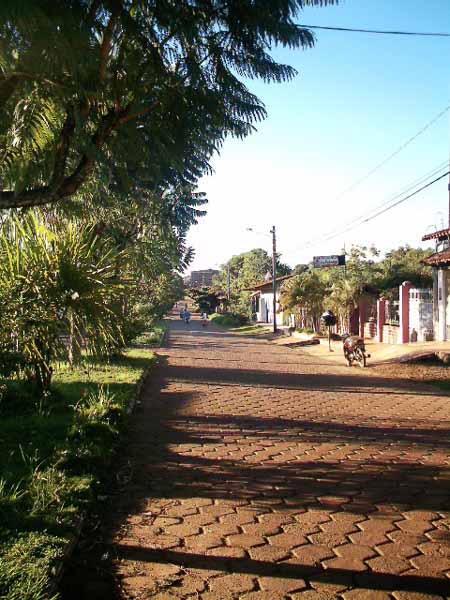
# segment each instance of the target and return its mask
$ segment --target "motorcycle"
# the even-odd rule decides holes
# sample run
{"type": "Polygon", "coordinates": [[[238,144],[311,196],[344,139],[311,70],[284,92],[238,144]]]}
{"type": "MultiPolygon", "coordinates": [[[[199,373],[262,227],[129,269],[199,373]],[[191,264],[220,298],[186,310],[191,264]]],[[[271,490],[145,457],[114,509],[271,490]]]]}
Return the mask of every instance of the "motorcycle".
{"type": "Polygon", "coordinates": [[[343,334],[343,348],[344,356],[347,362],[350,367],[355,363],[362,368],[366,367],[366,359],[371,357],[366,350],[364,339],[358,336],[352,336],[348,334],[343,334]]]}

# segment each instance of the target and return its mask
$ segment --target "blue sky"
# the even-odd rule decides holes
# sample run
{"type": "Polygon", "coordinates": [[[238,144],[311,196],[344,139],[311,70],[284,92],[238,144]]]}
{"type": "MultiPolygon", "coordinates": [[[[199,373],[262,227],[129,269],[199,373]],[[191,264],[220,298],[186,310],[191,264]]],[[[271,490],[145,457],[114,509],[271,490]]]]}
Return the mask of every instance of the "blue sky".
{"type": "MultiPolygon", "coordinates": [[[[447,180],[443,180],[406,202],[364,225],[324,242],[323,235],[335,228],[342,229],[347,221],[383,202],[448,159],[450,131],[448,113],[382,168],[351,192],[339,195],[394,151],[450,104],[450,38],[387,36],[316,30],[316,47],[306,51],[274,50],[274,57],[295,67],[300,73],[291,83],[269,85],[254,81],[249,86],[265,103],[269,115],[253,135],[244,140],[227,140],[220,155],[213,158],[214,174],[201,180],[199,187],[209,197],[208,214],[190,233],[189,242],[196,250],[196,257],[190,269],[214,267],[228,260],[231,256],[255,247],[270,249],[270,237],[247,232],[247,226],[266,233],[275,224],[278,234],[278,248],[284,261],[292,265],[310,261],[314,255],[333,254],[353,244],[373,244],[384,252],[405,243],[419,247],[422,235],[434,227],[448,222],[447,180]]],[[[450,32],[450,0],[344,0],[336,7],[304,9],[299,23],[344,27],[450,32]]]]}

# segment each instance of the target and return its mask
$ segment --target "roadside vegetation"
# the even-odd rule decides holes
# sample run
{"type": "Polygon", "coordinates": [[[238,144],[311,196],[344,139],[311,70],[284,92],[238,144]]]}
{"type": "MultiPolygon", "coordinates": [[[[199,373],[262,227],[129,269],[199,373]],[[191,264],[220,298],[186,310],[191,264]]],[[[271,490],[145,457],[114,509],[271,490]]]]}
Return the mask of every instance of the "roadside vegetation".
{"type": "MultiPolygon", "coordinates": [[[[213,282],[212,291],[223,294],[227,293],[229,287],[229,292],[230,300],[225,303],[226,308],[230,312],[241,316],[250,321],[256,316],[252,314],[251,293],[248,289],[253,286],[264,282],[266,275],[272,273],[272,257],[264,250],[260,248],[256,248],[252,250],[235,256],[230,259],[221,267],[220,272],[213,282]]],[[[291,268],[277,259],[277,275],[280,276],[291,274],[291,268]]]]}
{"type": "MultiPolygon", "coordinates": [[[[291,278],[282,282],[280,288],[281,296],[280,301],[284,315],[294,314],[298,331],[309,334],[322,333],[321,316],[325,310],[332,309],[345,329],[349,330],[349,317],[364,295],[374,299],[381,295],[392,301],[398,301],[398,287],[405,281],[411,281],[416,287],[432,288],[432,269],[421,262],[433,252],[406,246],[391,250],[380,260],[380,252],[374,247],[353,246],[347,254],[346,268],[315,269],[311,264],[298,265],[292,269],[287,265],[277,264],[277,276],[292,274],[291,278]]],[[[267,275],[271,273],[271,258],[264,250],[256,249],[231,258],[221,269],[211,288],[193,292],[193,296],[205,301],[205,306],[210,298],[216,298],[214,306],[221,306],[222,313],[216,323],[229,327],[237,327],[240,321],[251,323],[257,315],[252,314],[251,287],[263,283],[267,275]],[[226,299],[229,286],[230,302],[226,299]]]]}
{"type": "Polygon", "coordinates": [[[405,281],[410,281],[417,287],[432,287],[432,271],[430,267],[423,265],[422,261],[430,255],[432,251],[405,246],[388,252],[384,258],[380,260],[380,253],[375,247],[352,246],[346,257],[346,267],[336,267],[328,269],[315,269],[310,265],[303,266],[295,276],[283,284],[281,292],[281,303],[286,313],[294,314],[299,328],[319,333],[322,328],[321,316],[325,310],[332,309],[345,331],[350,329],[349,317],[363,296],[374,298],[381,296],[392,301],[398,301],[398,288],[405,281]]]}
{"type": "Polygon", "coordinates": [[[38,397],[28,382],[2,378],[0,382],[0,434],[2,451],[0,458],[0,597],[10,600],[43,600],[49,597],[52,579],[61,562],[66,545],[72,538],[83,515],[93,503],[101,500],[101,483],[111,465],[112,458],[120,442],[120,435],[126,424],[127,414],[136,392],[136,384],[145,372],[155,365],[155,355],[143,350],[131,350],[112,360],[95,360],[85,356],[76,368],[71,368],[68,363],[60,365],[54,376],[51,393],[38,397]]]}
{"type": "Polygon", "coordinates": [[[237,328],[247,324],[248,319],[243,315],[235,313],[227,313],[223,314],[215,313],[210,316],[210,320],[216,325],[226,328],[237,328]]]}
{"type": "Polygon", "coordinates": [[[159,347],[163,343],[167,330],[167,323],[163,320],[157,320],[142,333],[135,337],[131,345],[133,347],[159,347]]]}

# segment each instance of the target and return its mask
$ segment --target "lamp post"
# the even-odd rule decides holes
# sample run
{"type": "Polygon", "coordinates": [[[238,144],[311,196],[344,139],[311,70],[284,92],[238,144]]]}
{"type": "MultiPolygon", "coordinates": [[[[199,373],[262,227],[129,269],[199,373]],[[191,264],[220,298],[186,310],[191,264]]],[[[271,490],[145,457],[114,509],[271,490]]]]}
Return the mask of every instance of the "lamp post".
{"type": "MultiPolygon", "coordinates": [[[[270,229],[270,233],[272,236],[272,280],[273,302],[273,332],[276,333],[277,331],[277,321],[276,312],[277,308],[276,293],[277,286],[276,285],[276,229],[275,225],[270,229]]],[[[247,230],[256,233],[252,228],[247,228],[247,230]]],[[[269,235],[264,233],[263,235],[269,235]]]]}

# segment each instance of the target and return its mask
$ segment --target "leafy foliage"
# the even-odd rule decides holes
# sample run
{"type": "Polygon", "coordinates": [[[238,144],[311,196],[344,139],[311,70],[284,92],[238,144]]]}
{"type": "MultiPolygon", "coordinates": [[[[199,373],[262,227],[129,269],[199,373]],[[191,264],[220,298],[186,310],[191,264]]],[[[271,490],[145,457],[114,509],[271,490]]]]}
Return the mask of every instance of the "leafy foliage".
{"type": "Polygon", "coordinates": [[[108,363],[90,358],[83,358],[83,364],[71,370],[66,363],[56,373],[48,412],[38,413],[19,401],[20,394],[29,392],[25,382],[6,382],[8,388],[13,384],[16,400],[13,413],[5,412],[0,403],[2,448],[0,459],[0,576],[0,598],[10,600],[53,600],[49,587],[54,575],[54,570],[62,559],[76,517],[80,517],[95,500],[100,491],[99,482],[111,468],[111,458],[118,445],[126,418],[126,410],[135,392],[135,385],[145,369],[155,363],[155,357],[147,351],[133,350],[120,359],[108,363]]]}
{"type": "Polygon", "coordinates": [[[364,294],[381,295],[392,300],[398,299],[398,288],[405,281],[411,281],[415,286],[427,288],[432,286],[431,268],[423,264],[423,260],[431,254],[431,250],[416,249],[406,246],[388,252],[382,260],[376,261],[380,253],[376,248],[368,248],[364,246],[353,246],[347,256],[346,269],[338,268],[320,270],[296,268],[298,274],[283,285],[281,300],[283,306],[289,311],[297,315],[300,327],[320,330],[320,316],[325,309],[330,309],[338,316],[343,328],[349,330],[349,316],[356,307],[364,294]]]}
{"type": "MultiPolygon", "coordinates": [[[[264,282],[266,274],[272,272],[272,258],[265,250],[258,248],[232,257],[221,269],[219,275],[214,282],[214,288],[223,292],[227,292],[228,282],[228,269],[230,274],[230,311],[242,314],[249,318],[251,317],[250,300],[251,293],[247,290],[255,285],[264,282]]],[[[277,276],[282,276],[290,273],[290,268],[286,265],[277,260],[277,276]]]]}
{"type": "Polygon", "coordinates": [[[225,328],[236,328],[246,324],[249,320],[241,314],[231,313],[220,314],[216,313],[211,316],[211,318],[215,325],[218,325],[225,328]]]}
{"type": "Polygon", "coordinates": [[[208,314],[214,313],[216,308],[220,305],[220,294],[211,290],[207,286],[201,289],[197,289],[193,288],[188,291],[188,295],[194,302],[197,308],[201,313],[205,312],[208,314]]]}
{"type": "Polygon", "coordinates": [[[283,308],[296,315],[298,324],[301,328],[310,329],[316,331],[320,331],[320,318],[324,309],[324,300],[328,287],[318,271],[310,270],[297,275],[283,284],[280,298],[283,308]]]}
{"type": "Polygon", "coordinates": [[[118,253],[108,240],[97,237],[92,226],[79,225],[75,222],[47,224],[38,216],[30,212],[23,220],[13,218],[4,224],[0,241],[0,301],[4,308],[0,331],[0,349],[4,375],[6,370],[11,370],[11,361],[16,361],[16,371],[25,370],[41,391],[49,387],[53,370],[52,362],[65,358],[75,347],[79,350],[82,342],[86,341],[88,351],[96,355],[106,352],[121,340],[121,322],[117,305],[123,291],[123,283],[118,275],[123,254],[118,253]]]}
{"type": "Polygon", "coordinates": [[[29,206],[63,201],[77,193],[89,181],[109,179],[113,165],[126,179],[130,173],[155,187],[163,183],[194,182],[209,168],[209,159],[228,135],[244,138],[266,114],[264,106],[241,80],[259,78],[267,82],[289,81],[296,73],[292,67],[276,62],[269,52],[272,47],[307,48],[314,45],[313,33],[295,23],[302,6],[333,4],[333,0],[278,0],[269,2],[181,0],[175,2],[142,0],[135,2],[91,0],[3,0],[0,6],[0,106],[0,147],[2,151],[0,207],[29,206]]]}
{"type": "Polygon", "coordinates": [[[422,261],[431,255],[432,251],[419,248],[413,248],[409,246],[403,246],[386,253],[384,260],[379,265],[379,274],[377,280],[378,285],[384,296],[391,299],[398,299],[398,287],[405,281],[409,281],[419,288],[428,288],[432,287],[432,271],[431,267],[424,265],[422,261]]]}

